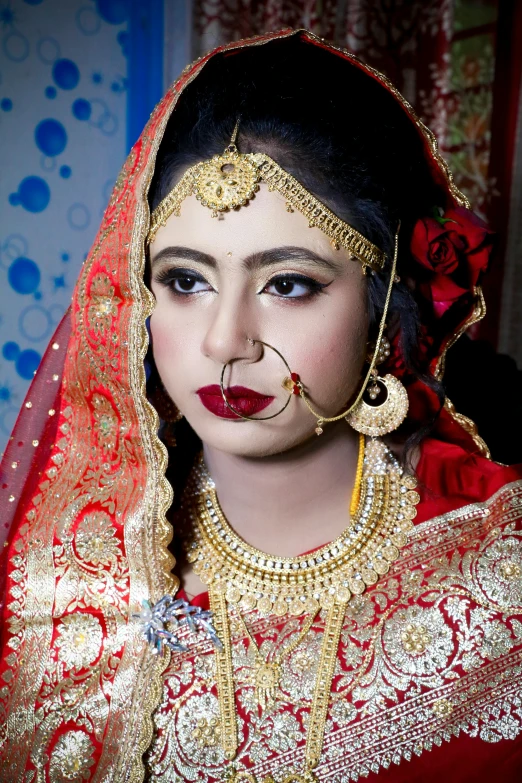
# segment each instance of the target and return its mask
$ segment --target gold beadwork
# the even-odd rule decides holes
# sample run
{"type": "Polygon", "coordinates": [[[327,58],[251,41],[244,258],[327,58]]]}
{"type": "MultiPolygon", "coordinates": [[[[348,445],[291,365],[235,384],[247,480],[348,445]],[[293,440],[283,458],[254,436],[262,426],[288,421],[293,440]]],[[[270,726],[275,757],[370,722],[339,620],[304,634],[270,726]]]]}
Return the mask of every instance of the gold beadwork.
{"type": "MultiPolygon", "coordinates": [[[[403,476],[399,464],[389,454],[390,472],[378,475],[365,474],[362,479],[359,505],[348,526],[337,539],[311,554],[293,558],[275,557],[252,547],[236,535],[223,514],[211,480],[201,461],[188,485],[193,499],[187,506],[192,539],[185,542],[187,558],[202,581],[222,593],[231,605],[240,604],[245,611],[256,608],[265,613],[272,611],[278,616],[302,614],[302,606],[311,599],[327,610],[334,603],[343,603],[352,594],[360,595],[381,575],[387,573],[390,563],[398,557],[398,546],[404,545],[403,537],[411,528],[419,495],[408,491],[416,481],[410,476],[403,476]]],[[[370,465],[381,447],[378,441],[371,440],[367,448],[367,461],[370,465]]]]}
{"type": "MultiPolygon", "coordinates": [[[[287,645],[276,659],[269,661],[261,652],[243,617],[238,610],[237,615],[245,634],[248,638],[256,654],[256,661],[252,679],[255,690],[256,699],[262,711],[268,706],[272,706],[276,698],[284,659],[288,657],[301,643],[307,635],[317,615],[320,606],[316,605],[300,631],[289,645],[287,645]]],[[[301,604],[300,613],[306,608],[301,604]]]]}
{"type": "Polygon", "coordinates": [[[364,465],[365,443],[365,439],[363,434],[359,434],[359,442],[358,459],[354,487],[352,494],[350,506],[350,516],[354,516],[356,514],[360,499],[362,478],[364,465]]]}
{"type": "Polygon", "coordinates": [[[213,614],[213,621],[216,632],[222,643],[222,650],[215,650],[217,677],[217,686],[219,699],[222,734],[221,738],[224,754],[227,759],[231,760],[235,757],[238,743],[235,707],[235,698],[233,678],[230,673],[233,671],[230,633],[225,598],[221,591],[214,584],[209,591],[210,607],[213,614]]]}
{"type": "MultiPolygon", "coordinates": [[[[185,540],[187,559],[203,581],[209,585],[210,604],[222,649],[215,652],[217,684],[221,721],[221,739],[225,757],[230,761],[236,757],[238,740],[228,604],[239,620],[256,653],[252,684],[262,710],[276,698],[282,661],[288,652],[295,650],[309,631],[320,608],[327,613],[306,744],[304,772],[294,776],[291,780],[314,781],[313,770],[319,762],[322,751],[326,719],[340,636],[347,605],[353,595],[360,595],[382,575],[387,573],[391,563],[399,557],[399,548],[406,545],[419,498],[415,478],[404,474],[397,461],[380,441],[372,440],[366,450],[359,505],[347,529],[332,543],[310,554],[292,558],[276,558],[251,547],[234,533],[220,508],[213,483],[201,460],[195,466],[187,485],[181,508],[187,515],[189,538],[185,540]],[[311,614],[289,647],[273,661],[262,655],[241,614],[255,608],[264,615],[271,612],[277,616],[311,614]]],[[[230,780],[236,780],[235,771],[230,769],[230,780]]]]}
{"type": "MultiPolygon", "coordinates": [[[[386,396],[381,404],[372,405],[361,399],[357,406],[350,412],[346,419],[352,428],[358,432],[374,437],[380,437],[393,431],[399,427],[406,417],[409,406],[409,402],[407,392],[403,384],[394,375],[388,374],[383,377],[378,377],[373,381],[376,387],[382,386],[386,391],[386,396]]],[[[372,396],[371,389],[369,395],[371,399],[376,399],[378,395],[372,396]]],[[[378,390],[382,396],[382,389],[378,390]]]]}
{"type": "Polygon", "coordinates": [[[305,763],[308,770],[314,769],[319,763],[323,745],[326,720],[340,637],[346,611],[347,601],[340,603],[336,603],[329,609],[322,643],[317,677],[310,716],[310,722],[307,736],[305,756],[305,763]]]}
{"type": "Polygon", "coordinates": [[[265,182],[271,191],[277,190],[285,199],[287,211],[299,210],[307,219],[310,227],[318,227],[328,236],[335,248],[343,247],[355,256],[364,266],[380,272],[384,267],[386,257],[384,252],[351,226],[342,220],[323,204],[271,158],[263,153],[241,154],[233,142],[222,153],[189,168],[175,186],[153,211],[146,243],[151,243],[160,227],[165,225],[171,215],[179,216],[182,204],[188,196],[193,195],[204,205],[212,209],[214,215],[245,205],[252,198],[259,187],[259,181],[265,182]]]}

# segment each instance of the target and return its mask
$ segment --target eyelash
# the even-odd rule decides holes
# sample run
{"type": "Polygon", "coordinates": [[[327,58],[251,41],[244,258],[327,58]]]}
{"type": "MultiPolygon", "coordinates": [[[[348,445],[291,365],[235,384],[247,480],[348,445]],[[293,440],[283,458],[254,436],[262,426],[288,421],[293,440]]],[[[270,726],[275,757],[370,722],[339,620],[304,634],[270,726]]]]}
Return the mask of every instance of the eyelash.
{"type": "MultiPolygon", "coordinates": [[[[271,278],[260,293],[267,293],[266,289],[280,283],[291,283],[304,286],[308,288],[308,293],[303,295],[295,296],[286,296],[283,294],[268,294],[282,299],[304,301],[320,294],[331,283],[320,283],[313,279],[303,275],[295,274],[284,274],[282,275],[277,275],[271,278]]],[[[177,290],[174,286],[176,282],[183,279],[190,280],[195,283],[201,282],[206,283],[205,278],[193,270],[181,268],[171,268],[159,272],[156,277],[156,282],[169,288],[173,295],[181,297],[193,296],[200,293],[204,293],[206,291],[183,291],[177,290]]]]}

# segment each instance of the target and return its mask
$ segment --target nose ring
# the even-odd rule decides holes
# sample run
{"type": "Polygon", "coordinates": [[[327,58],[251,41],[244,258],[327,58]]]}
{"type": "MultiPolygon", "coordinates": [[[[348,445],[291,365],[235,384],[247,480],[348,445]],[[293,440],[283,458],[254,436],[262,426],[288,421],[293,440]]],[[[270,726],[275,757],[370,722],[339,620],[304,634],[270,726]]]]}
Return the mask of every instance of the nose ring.
{"type": "Polygon", "coordinates": [[[289,393],[288,399],[280,410],[271,415],[262,417],[252,417],[244,414],[234,408],[231,404],[226,395],[224,387],[224,378],[226,369],[230,362],[226,362],[223,366],[220,379],[220,386],[222,397],[227,407],[238,416],[249,421],[263,421],[273,419],[282,413],[288,406],[292,397],[292,393],[297,387],[297,383],[300,383],[296,374],[292,372],[286,360],[279,350],[264,341],[247,338],[247,341],[253,346],[258,343],[270,349],[276,353],[284,363],[290,377],[285,377],[282,383],[283,386],[289,393]]]}

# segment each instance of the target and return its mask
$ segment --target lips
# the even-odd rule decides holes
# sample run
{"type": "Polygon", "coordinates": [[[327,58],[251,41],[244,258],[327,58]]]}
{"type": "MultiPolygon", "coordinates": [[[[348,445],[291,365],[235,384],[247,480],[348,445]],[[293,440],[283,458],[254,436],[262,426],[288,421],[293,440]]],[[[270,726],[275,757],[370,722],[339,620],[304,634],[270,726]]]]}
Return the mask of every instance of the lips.
{"type": "MultiPolygon", "coordinates": [[[[246,387],[240,386],[232,386],[225,390],[226,395],[232,406],[242,414],[248,416],[252,416],[261,411],[269,405],[274,400],[274,396],[264,395],[259,393],[246,387]]],[[[239,419],[242,418],[228,408],[222,396],[220,386],[216,384],[200,388],[197,393],[204,407],[215,415],[227,419],[239,419]]]]}

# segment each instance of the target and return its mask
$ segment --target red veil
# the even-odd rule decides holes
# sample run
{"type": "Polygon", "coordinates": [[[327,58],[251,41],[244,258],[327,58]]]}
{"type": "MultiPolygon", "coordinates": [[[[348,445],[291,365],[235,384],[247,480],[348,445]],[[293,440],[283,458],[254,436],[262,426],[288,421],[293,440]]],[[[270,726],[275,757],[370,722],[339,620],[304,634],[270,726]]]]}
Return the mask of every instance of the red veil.
{"type": "MultiPolygon", "coordinates": [[[[131,616],[146,598],[153,602],[178,588],[168,547],[173,532],[165,516],[173,495],[165,476],[167,453],[157,436],[158,416],[146,398],[144,360],[148,345],[146,320],[153,310],[153,298],[143,281],[149,214],[147,193],[163,131],[181,93],[212,58],[253,46],[282,46],[287,38],[298,37],[303,44],[323,47],[392,93],[420,134],[435,179],[447,195],[443,220],[429,215],[415,227],[411,252],[429,273],[423,291],[426,301],[423,346],[426,367],[441,377],[445,352],[467,327],[485,314],[479,280],[489,257],[490,237],[483,225],[473,216],[437,150],[437,141],[387,79],[352,56],[306,31],[288,30],[221,47],[188,67],[157,106],[122,169],[92,249],[80,273],[69,312],[64,316],[31,386],[2,462],[0,495],[1,531],[4,542],[2,566],[3,624],[0,699],[2,781],[142,781],[144,773],[142,757],[152,738],[152,714],[159,704],[164,660],[153,656],[131,616]]],[[[483,501],[520,475],[478,457],[488,453],[470,421],[456,413],[449,402],[438,420],[437,437],[458,453],[461,464],[480,464],[485,479],[473,499],[483,501]]],[[[427,388],[406,378],[397,343],[392,353],[393,372],[405,376],[413,416],[422,419],[438,406],[427,388]]],[[[514,526],[521,516],[520,487],[511,483],[502,502],[509,505],[509,522],[514,526]]],[[[425,520],[450,509],[452,501],[427,501],[422,513],[425,520]]],[[[453,507],[465,505],[471,499],[462,491],[453,507]]]]}

